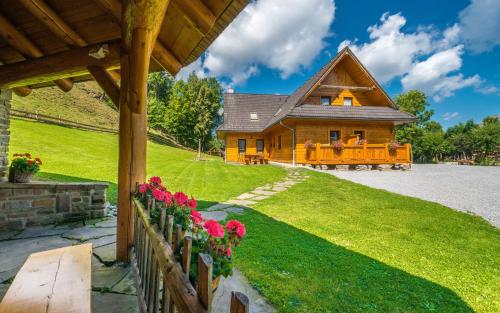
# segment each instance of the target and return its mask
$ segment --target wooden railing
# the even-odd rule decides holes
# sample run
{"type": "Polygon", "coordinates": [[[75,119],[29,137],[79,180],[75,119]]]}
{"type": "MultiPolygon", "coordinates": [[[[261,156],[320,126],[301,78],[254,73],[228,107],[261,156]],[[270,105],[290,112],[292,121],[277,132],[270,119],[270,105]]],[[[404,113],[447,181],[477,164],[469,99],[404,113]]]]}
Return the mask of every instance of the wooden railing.
{"type": "Polygon", "coordinates": [[[307,161],[313,164],[386,164],[407,163],[411,163],[411,148],[410,144],[407,144],[400,146],[393,151],[389,148],[389,144],[374,144],[352,145],[344,145],[342,149],[337,149],[330,145],[317,143],[313,148],[308,151],[307,161]]]}
{"type": "MultiPolygon", "coordinates": [[[[192,240],[190,236],[183,237],[181,225],[174,225],[174,216],[166,216],[165,209],[161,213],[159,225],[150,223],[149,209],[144,207],[141,202],[136,199],[134,203],[135,217],[135,230],[134,247],[130,250],[134,270],[139,306],[142,313],[210,313],[213,299],[212,275],[213,269],[212,258],[205,254],[200,254],[198,260],[198,275],[197,288],[195,289],[189,280],[189,273],[191,262],[191,248],[192,240]],[[177,262],[174,253],[182,246],[181,263],[177,262]]],[[[248,312],[249,300],[243,293],[233,292],[231,299],[230,313],[248,312]]]]}

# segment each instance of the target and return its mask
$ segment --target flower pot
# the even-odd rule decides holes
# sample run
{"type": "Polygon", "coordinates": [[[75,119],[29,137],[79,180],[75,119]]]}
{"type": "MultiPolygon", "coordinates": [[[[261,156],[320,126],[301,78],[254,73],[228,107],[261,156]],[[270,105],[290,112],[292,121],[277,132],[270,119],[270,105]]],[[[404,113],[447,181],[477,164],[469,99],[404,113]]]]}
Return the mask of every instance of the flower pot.
{"type": "Polygon", "coordinates": [[[24,172],[16,170],[14,174],[14,183],[27,183],[31,182],[32,178],[33,178],[34,174],[33,172],[24,172]]]}

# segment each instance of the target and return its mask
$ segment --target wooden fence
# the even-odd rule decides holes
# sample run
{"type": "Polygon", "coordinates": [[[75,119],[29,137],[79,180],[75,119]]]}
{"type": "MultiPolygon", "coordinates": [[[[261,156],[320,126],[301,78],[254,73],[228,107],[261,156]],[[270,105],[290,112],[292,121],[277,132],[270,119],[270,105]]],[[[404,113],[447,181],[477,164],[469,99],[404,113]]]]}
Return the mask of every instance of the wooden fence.
{"type": "MultiPolygon", "coordinates": [[[[149,208],[145,208],[137,198],[134,202],[135,218],[135,231],[134,246],[131,250],[132,262],[134,270],[139,306],[142,313],[210,313],[213,299],[212,273],[213,269],[212,258],[205,254],[200,254],[198,260],[198,274],[197,289],[189,282],[189,273],[191,262],[191,250],[192,238],[188,236],[183,238],[182,230],[180,225],[174,225],[174,216],[166,216],[165,209],[161,213],[159,225],[150,223],[149,208]],[[182,244],[182,256],[177,263],[174,253],[182,244]]],[[[233,292],[231,298],[230,313],[248,313],[249,300],[243,293],[233,292]]]]}
{"type": "Polygon", "coordinates": [[[369,164],[388,164],[411,163],[411,148],[410,144],[406,144],[399,147],[392,152],[388,144],[374,144],[352,145],[344,145],[342,149],[337,149],[330,145],[317,143],[308,153],[307,160],[312,164],[333,164],[350,164],[354,165],[369,164]]]}

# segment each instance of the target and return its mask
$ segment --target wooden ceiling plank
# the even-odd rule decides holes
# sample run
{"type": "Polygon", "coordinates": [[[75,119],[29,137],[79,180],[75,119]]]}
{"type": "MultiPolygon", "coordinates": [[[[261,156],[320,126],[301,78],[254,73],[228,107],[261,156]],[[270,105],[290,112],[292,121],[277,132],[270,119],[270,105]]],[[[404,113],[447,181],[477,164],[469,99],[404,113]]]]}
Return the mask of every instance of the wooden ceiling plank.
{"type": "MultiPolygon", "coordinates": [[[[152,56],[158,64],[173,75],[177,74],[180,70],[182,68],[182,64],[172,52],[157,39],[155,45],[153,49],[152,56]]],[[[121,4],[119,0],[95,0],[102,8],[106,10],[113,15],[116,20],[121,23],[121,4]]]]}
{"type": "MultiPolygon", "coordinates": [[[[27,58],[39,58],[44,56],[43,52],[37,47],[26,37],[15,28],[4,16],[0,15],[0,35],[13,47],[17,50],[24,56],[27,58]]],[[[66,92],[72,89],[73,83],[71,79],[64,79],[55,81],[56,85],[62,90],[66,92]]]]}
{"type": "Polygon", "coordinates": [[[87,42],[75,31],[53,10],[42,0],[19,0],[22,5],[30,12],[41,22],[47,26],[50,30],[69,46],[77,46],[81,47],[87,45],[87,42]]]}
{"type": "Polygon", "coordinates": [[[321,84],[320,83],[319,88],[328,89],[345,90],[349,90],[363,92],[368,92],[373,90],[377,87],[373,86],[369,87],[359,86],[351,86],[333,85],[325,84],[321,84]]]}
{"type": "Polygon", "coordinates": [[[216,17],[212,11],[202,2],[199,0],[193,0],[189,1],[181,0],[175,0],[173,3],[176,5],[184,12],[185,16],[200,32],[203,35],[207,34],[212,28],[216,21],[216,17]]]}
{"type": "Polygon", "coordinates": [[[57,79],[84,75],[88,74],[87,66],[99,66],[109,70],[118,68],[120,64],[120,42],[112,42],[114,43],[97,44],[65,51],[59,53],[12,64],[0,66],[0,88],[10,88],[28,85],[33,85],[57,79]]]}

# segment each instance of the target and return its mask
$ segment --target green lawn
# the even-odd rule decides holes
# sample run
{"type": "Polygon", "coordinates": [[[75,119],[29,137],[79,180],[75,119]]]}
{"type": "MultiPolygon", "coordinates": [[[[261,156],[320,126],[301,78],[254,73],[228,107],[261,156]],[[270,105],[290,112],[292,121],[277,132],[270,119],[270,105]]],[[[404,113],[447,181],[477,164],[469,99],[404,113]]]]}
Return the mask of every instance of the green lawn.
{"type": "Polygon", "coordinates": [[[311,179],[254,206],[254,211],[239,218],[247,225],[248,237],[237,252],[237,264],[255,286],[277,306],[281,312],[500,312],[500,232],[480,218],[457,212],[437,204],[366,187],[321,173],[309,172],[311,179]]]}
{"type": "MultiPolygon", "coordinates": [[[[236,253],[236,264],[248,277],[251,283],[273,302],[280,312],[500,312],[500,231],[479,218],[460,213],[437,204],[373,189],[338,179],[327,174],[308,172],[310,179],[260,203],[244,215],[235,217],[242,220],[247,226],[248,236],[236,253]]],[[[10,153],[31,152],[45,161],[40,177],[48,179],[83,180],[101,180],[111,182],[111,200],[116,198],[117,136],[90,132],[12,119],[10,153]]],[[[150,143],[148,150],[149,172],[166,178],[171,190],[184,190],[198,198],[209,202],[224,200],[286,176],[285,170],[269,166],[239,166],[227,165],[217,158],[209,158],[203,162],[195,161],[195,153],[150,143]]]]}
{"type": "MultiPolygon", "coordinates": [[[[11,134],[10,154],[29,152],[43,160],[42,172],[37,175],[38,179],[62,180],[67,181],[95,180],[111,182],[108,197],[111,202],[116,202],[117,162],[117,135],[91,132],[51,125],[12,119],[11,124],[11,134]]],[[[211,202],[223,201],[271,181],[279,180],[287,174],[285,170],[271,166],[248,167],[236,165],[227,165],[219,158],[207,156],[205,161],[195,161],[196,153],[148,142],[148,175],[158,175],[165,178],[169,189],[175,191],[181,190],[203,201],[202,205],[207,206],[211,202]]]]}

